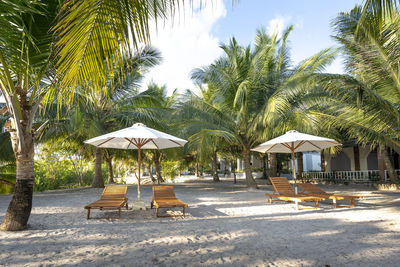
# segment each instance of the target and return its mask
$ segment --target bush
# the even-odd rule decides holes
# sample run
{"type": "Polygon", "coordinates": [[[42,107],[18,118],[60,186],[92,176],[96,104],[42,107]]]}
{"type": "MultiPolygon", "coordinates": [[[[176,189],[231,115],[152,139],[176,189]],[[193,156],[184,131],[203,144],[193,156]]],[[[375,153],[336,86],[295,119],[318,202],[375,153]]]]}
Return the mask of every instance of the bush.
{"type": "MultiPolygon", "coordinates": [[[[34,165],[35,174],[34,191],[41,191],[59,189],[72,188],[80,186],[78,177],[74,170],[72,163],[68,160],[64,159],[60,159],[59,161],[55,162],[50,162],[42,160],[36,161],[34,165]]],[[[91,184],[93,177],[93,168],[87,168],[83,175],[83,185],[87,185],[91,184]]]]}

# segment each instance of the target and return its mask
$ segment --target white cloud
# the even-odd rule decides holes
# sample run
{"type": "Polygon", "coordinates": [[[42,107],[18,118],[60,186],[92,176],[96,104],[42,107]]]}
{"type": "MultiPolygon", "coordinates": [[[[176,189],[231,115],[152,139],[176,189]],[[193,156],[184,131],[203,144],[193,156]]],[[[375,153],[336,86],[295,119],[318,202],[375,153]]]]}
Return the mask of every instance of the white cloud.
{"type": "MultiPolygon", "coordinates": [[[[278,33],[278,38],[280,38],[283,32],[288,25],[292,18],[290,17],[292,16],[284,16],[278,15],[274,18],[268,21],[267,32],[270,36],[271,35],[275,33],[278,33]]],[[[298,20],[299,20],[299,18],[295,19],[298,20]]]]}
{"type": "Polygon", "coordinates": [[[190,73],[193,69],[207,65],[213,62],[217,57],[221,55],[221,51],[218,38],[212,34],[213,27],[220,18],[226,16],[226,10],[222,0],[215,0],[209,2],[200,10],[194,6],[194,8],[187,4],[170,20],[164,23],[159,23],[157,32],[154,24],[151,29],[151,44],[160,50],[163,58],[162,64],[152,69],[145,77],[144,86],[152,80],[161,85],[166,84],[170,92],[176,88],[182,90],[195,88],[190,78],[190,73]]]}

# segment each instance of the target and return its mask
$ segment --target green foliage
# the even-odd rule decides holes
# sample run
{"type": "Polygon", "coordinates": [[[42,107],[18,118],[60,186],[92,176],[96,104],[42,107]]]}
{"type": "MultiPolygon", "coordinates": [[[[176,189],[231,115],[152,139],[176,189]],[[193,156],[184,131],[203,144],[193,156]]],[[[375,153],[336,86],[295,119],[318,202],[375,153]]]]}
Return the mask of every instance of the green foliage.
{"type": "MultiPolygon", "coordinates": [[[[70,188],[79,187],[79,181],[77,176],[74,172],[73,165],[69,160],[65,159],[59,159],[58,161],[52,162],[41,160],[36,161],[34,165],[35,175],[34,191],[44,191],[49,190],[70,188]]],[[[83,174],[83,181],[84,185],[90,185],[94,175],[93,167],[89,167],[83,174]]]]}
{"type": "Polygon", "coordinates": [[[174,179],[177,175],[178,177],[179,173],[185,169],[186,168],[182,167],[183,165],[181,160],[174,160],[176,161],[170,160],[168,161],[164,160],[161,165],[162,165],[162,171],[164,176],[169,179],[174,179]]]}

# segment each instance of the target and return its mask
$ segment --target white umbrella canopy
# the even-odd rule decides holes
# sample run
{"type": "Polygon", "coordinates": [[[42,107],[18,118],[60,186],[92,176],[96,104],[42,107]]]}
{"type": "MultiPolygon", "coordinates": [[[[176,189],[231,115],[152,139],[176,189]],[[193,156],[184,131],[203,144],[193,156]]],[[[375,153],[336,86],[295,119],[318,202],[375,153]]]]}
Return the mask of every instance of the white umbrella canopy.
{"type": "Polygon", "coordinates": [[[159,131],[145,126],[145,125],[140,123],[136,123],[131,127],[116,131],[100,136],[90,139],[84,142],[98,147],[105,148],[128,149],[163,149],[184,146],[187,141],[179,138],[159,131]]]}
{"type": "Polygon", "coordinates": [[[140,177],[141,149],[163,149],[177,147],[183,147],[187,141],[148,127],[141,123],[137,123],[130,127],[87,140],[84,143],[90,144],[100,148],[130,149],[138,149],[138,174],[138,200],[140,200],[140,177]]]}
{"type": "Polygon", "coordinates": [[[263,153],[292,153],[293,176],[296,180],[295,157],[294,152],[318,151],[334,146],[341,145],[340,143],[333,139],[311,135],[298,132],[294,130],[290,130],[283,135],[265,142],[254,148],[251,150],[263,153]]]}

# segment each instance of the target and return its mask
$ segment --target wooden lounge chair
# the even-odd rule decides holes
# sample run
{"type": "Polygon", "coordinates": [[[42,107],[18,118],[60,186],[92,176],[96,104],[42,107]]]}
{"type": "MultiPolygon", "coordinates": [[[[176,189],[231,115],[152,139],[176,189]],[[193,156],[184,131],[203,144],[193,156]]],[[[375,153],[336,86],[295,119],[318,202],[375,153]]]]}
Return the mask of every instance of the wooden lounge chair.
{"type": "Polygon", "coordinates": [[[85,206],[84,208],[88,210],[87,219],[91,218],[90,217],[90,209],[111,210],[115,209],[118,210],[118,219],[120,219],[121,209],[122,207],[126,206],[126,209],[128,209],[128,198],[126,198],[127,186],[112,185],[114,186],[106,186],[99,200],[85,206]]]}
{"type": "Polygon", "coordinates": [[[319,196],[323,197],[327,199],[331,199],[333,200],[333,204],[336,209],[337,205],[337,200],[341,200],[346,199],[350,200],[350,207],[354,207],[355,205],[355,199],[363,198],[361,197],[363,196],[358,196],[342,194],[336,194],[328,193],[324,191],[317,186],[313,184],[309,183],[301,183],[297,185],[304,191],[301,193],[308,195],[319,196]]]}
{"type": "Polygon", "coordinates": [[[171,186],[154,186],[152,187],[153,191],[153,197],[151,203],[151,208],[156,207],[156,216],[159,217],[171,217],[169,216],[159,216],[158,213],[158,209],[161,208],[167,208],[182,207],[183,211],[183,218],[185,215],[185,209],[188,205],[180,200],[176,198],[173,187],[171,186]]]}
{"type": "Polygon", "coordinates": [[[268,198],[268,203],[271,204],[274,198],[285,201],[290,202],[296,202],[296,209],[299,210],[299,202],[315,202],[315,208],[319,208],[319,201],[324,200],[324,197],[307,195],[303,194],[295,194],[295,192],[288,181],[286,177],[269,177],[270,180],[274,188],[274,194],[265,193],[268,198]]]}

